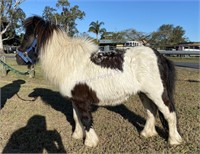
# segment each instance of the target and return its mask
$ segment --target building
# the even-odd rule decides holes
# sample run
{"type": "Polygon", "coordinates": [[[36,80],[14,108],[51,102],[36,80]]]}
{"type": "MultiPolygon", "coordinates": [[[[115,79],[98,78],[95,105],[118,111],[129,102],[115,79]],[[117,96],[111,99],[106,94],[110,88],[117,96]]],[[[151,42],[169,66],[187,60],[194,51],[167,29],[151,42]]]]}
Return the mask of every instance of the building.
{"type": "Polygon", "coordinates": [[[112,51],[116,49],[124,49],[137,46],[142,46],[142,42],[136,41],[124,41],[124,42],[122,41],[118,42],[120,41],[105,40],[100,40],[99,43],[99,47],[101,51],[106,51],[104,52],[112,51]]]}
{"type": "Polygon", "coordinates": [[[143,46],[142,42],[138,41],[126,41],[124,45],[126,47],[132,47],[139,46],[143,46]]]}
{"type": "Polygon", "coordinates": [[[191,42],[189,43],[182,43],[178,45],[178,50],[189,51],[200,51],[200,42],[191,42]]]}
{"type": "Polygon", "coordinates": [[[121,42],[109,40],[100,40],[99,43],[99,47],[101,51],[105,51],[106,52],[115,50],[117,48],[121,48],[122,47],[123,48],[125,42],[121,42]]]}
{"type": "Polygon", "coordinates": [[[200,42],[190,42],[186,43],[181,43],[177,45],[169,46],[165,46],[165,50],[174,50],[189,51],[200,51],[200,42]]]}

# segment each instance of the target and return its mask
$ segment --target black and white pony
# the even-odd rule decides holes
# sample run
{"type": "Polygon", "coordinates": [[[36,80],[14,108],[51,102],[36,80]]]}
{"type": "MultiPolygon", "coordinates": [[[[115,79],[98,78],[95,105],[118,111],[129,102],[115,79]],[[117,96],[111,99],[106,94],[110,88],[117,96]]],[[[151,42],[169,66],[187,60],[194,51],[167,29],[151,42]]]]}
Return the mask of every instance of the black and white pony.
{"type": "Polygon", "coordinates": [[[99,140],[92,126],[93,125],[93,121],[91,113],[91,105],[116,105],[121,103],[127,99],[130,95],[138,93],[147,112],[147,120],[144,128],[141,133],[143,137],[150,137],[158,134],[155,129],[155,117],[158,110],[162,122],[166,128],[169,128],[169,143],[172,145],[176,145],[181,144],[182,139],[177,130],[177,121],[173,98],[173,94],[175,75],[174,65],[168,60],[157,52],[147,47],[136,47],[122,51],[118,51],[114,53],[104,53],[98,52],[98,46],[94,44],[91,40],[82,38],[72,38],[67,36],[67,34],[55,25],[36,16],[34,16],[27,19],[24,23],[26,31],[23,41],[19,49],[22,52],[29,48],[34,41],[37,40],[37,54],[40,59],[42,67],[47,79],[51,81],[59,90],[62,95],[72,101],[73,107],[73,115],[75,122],[75,130],[72,136],[76,139],[81,139],[85,138],[85,145],[92,147],[97,146],[99,140]]]}

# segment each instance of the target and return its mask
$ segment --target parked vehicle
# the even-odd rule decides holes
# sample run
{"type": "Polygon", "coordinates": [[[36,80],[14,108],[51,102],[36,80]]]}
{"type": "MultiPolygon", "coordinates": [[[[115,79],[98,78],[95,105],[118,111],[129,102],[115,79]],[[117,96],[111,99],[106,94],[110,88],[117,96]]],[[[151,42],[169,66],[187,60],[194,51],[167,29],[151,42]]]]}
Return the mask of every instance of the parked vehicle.
{"type": "Polygon", "coordinates": [[[4,52],[7,54],[11,53],[15,53],[15,52],[17,48],[17,46],[4,45],[4,52]]]}

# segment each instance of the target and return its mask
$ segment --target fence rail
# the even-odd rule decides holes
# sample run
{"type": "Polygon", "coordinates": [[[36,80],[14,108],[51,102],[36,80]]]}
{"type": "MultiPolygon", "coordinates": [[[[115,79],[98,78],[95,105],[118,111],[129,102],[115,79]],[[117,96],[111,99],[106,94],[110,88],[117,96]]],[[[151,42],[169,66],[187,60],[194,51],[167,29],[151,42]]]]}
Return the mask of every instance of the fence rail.
{"type": "MultiPolygon", "coordinates": [[[[158,50],[161,54],[169,56],[172,55],[183,55],[196,56],[200,56],[200,51],[191,51],[179,50],[175,50],[169,51],[171,50],[167,51],[169,50],[158,50]]],[[[133,47],[118,47],[112,46],[106,45],[108,46],[99,46],[99,48],[100,50],[105,52],[114,51],[116,49],[120,49],[124,50],[128,48],[135,48],[133,47]]]]}
{"type": "Polygon", "coordinates": [[[200,56],[200,51],[186,51],[178,50],[176,51],[158,51],[162,54],[167,55],[189,55],[192,56],[190,55],[196,56],[200,56]]]}

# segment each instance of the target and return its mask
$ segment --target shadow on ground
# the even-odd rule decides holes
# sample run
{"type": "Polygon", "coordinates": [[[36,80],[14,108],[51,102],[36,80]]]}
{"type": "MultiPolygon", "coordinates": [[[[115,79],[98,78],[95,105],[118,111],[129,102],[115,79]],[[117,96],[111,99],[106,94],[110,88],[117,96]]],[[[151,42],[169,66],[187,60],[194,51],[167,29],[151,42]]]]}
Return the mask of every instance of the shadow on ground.
{"type": "Polygon", "coordinates": [[[21,85],[27,83],[23,80],[16,80],[11,83],[6,85],[1,88],[1,96],[0,109],[2,109],[6,103],[7,101],[7,99],[9,99],[13,97],[14,95],[18,93],[21,87],[21,85]]]}
{"type": "Polygon", "coordinates": [[[72,131],[74,130],[75,124],[74,120],[73,119],[73,112],[72,105],[70,101],[61,96],[59,92],[53,91],[49,89],[41,88],[35,88],[33,92],[29,94],[29,97],[33,97],[35,100],[37,97],[41,97],[42,101],[47,104],[51,106],[51,107],[57,111],[61,112],[65,115],[67,120],[70,124],[72,127],[72,131]]]}
{"type": "MultiPolygon", "coordinates": [[[[104,107],[107,109],[120,115],[125,119],[127,119],[137,130],[139,134],[143,129],[146,121],[146,119],[145,119],[139,115],[136,114],[127,108],[125,105],[121,104],[121,105],[109,107],[104,107]]],[[[159,136],[167,140],[167,136],[168,138],[167,132],[166,132],[162,129],[157,126],[156,127],[156,131],[157,131],[159,136]]]]}
{"type": "MultiPolygon", "coordinates": [[[[75,123],[73,119],[73,114],[72,105],[70,101],[61,96],[59,92],[56,92],[49,89],[41,88],[35,88],[33,92],[29,94],[29,97],[35,97],[33,98],[39,97],[47,104],[51,106],[54,109],[61,112],[65,115],[67,120],[70,124],[72,127],[72,131],[74,131],[75,127],[75,123]]],[[[123,118],[128,120],[129,122],[133,124],[133,126],[137,128],[138,133],[140,133],[144,127],[146,120],[142,117],[141,116],[136,114],[130,110],[123,104],[121,105],[115,106],[111,106],[103,107],[110,111],[117,113],[123,117],[123,118]]],[[[167,140],[167,133],[162,129],[157,126],[156,125],[156,129],[159,135],[167,140]]],[[[93,106],[92,112],[95,112],[98,108],[98,106],[93,106]]]]}
{"type": "Polygon", "coordinates": [[[66,153],[66,152],[63,145],[60,134],[55,130],[51,131],[48,131],[46,127],[46,120],[44,116],[39,115],[35,115],[29,119],[26,126],[22,128],[19,129],[12,134],[8,142],[3,151],[3,153],[43,153],[43,150],[45,150],[49,153],[66,153]]]}

